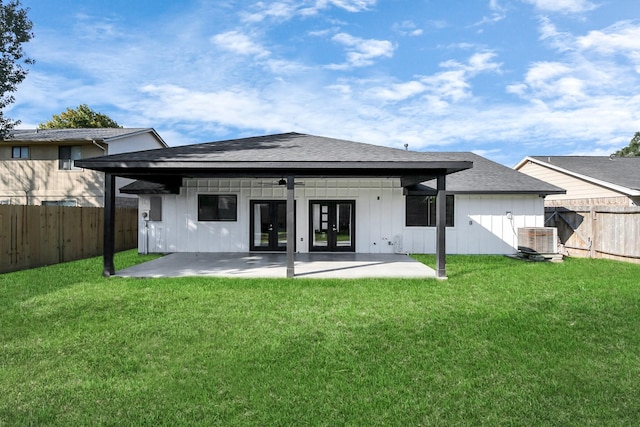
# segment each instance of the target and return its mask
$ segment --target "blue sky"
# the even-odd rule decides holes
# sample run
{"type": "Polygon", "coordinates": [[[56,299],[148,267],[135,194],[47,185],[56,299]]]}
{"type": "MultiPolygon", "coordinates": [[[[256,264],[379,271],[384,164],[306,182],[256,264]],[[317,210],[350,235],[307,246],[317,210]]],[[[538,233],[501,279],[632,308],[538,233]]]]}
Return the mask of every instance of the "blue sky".
{"type": "Polygon", "coordinates": [[[640,130],[640,5],[637,0],[280,0],[276,1],[134,0],[21,0],[34,24],[35,38],[24,48],[35,61],[6,116],[22,120],[21,128],[31,128],[70,107],[85,103],[127,127],[154,127],[171,146],[292,131],[383,145],[420,151],[472,151],[511,167],[526,155],[606,155],[628,144],[634,133],[640,130]]]}

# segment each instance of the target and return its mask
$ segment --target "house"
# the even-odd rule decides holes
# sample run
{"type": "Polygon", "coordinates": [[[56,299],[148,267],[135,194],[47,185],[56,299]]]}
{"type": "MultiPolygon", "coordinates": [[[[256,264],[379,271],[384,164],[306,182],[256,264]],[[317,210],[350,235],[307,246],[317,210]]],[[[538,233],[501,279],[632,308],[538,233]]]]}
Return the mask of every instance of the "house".
{"type": "MultiPolygon", "coordinates": [[[[98,128],[94,129],[44,129],[14,130],[8,138],[0,141],[0,204],[86,206],[104,206],[104,175],[100,172],[82,169],[76,165],[76,161],[83,158],[149,149],[166,148],[166,144],[156,131],[150,128],[98,128]]],[[[117,194],[117,202],[119,206],[137,206],[136,198],[126,194],[117,194]]],[[[126,185],[127,181],[119,181],[119,185],[126,185]]]]}
{"type": "Polygon", "coordinates": [[[565,194],[554,194],[546,198],[546,207],[560,206],[568,208],[572,206],[640,206],[640,157],[576,156],[529,156],[519,162],[514,169],[567,190],[565,194]]]}
{"type": "MultiPolygon", "coordinates": [[[[444,239],[448,253],[514,253],[517,246],[517,227],[542,225],[544,220],[543,201],[546,195],[559,193],[563,190],[471,153],[435,153],[417,152],[304,134],[286,133],[107,156],[82,160],[79,166],[138,180],[121,191],[138,195],[141,218],[139,248],[140,252],[238,252],[283,251],[289,252],[434,253],[444,257],[444,239]]],[[[105,274],[112,274],[112,265],[105,259],[105,274]]]]}
{"type": "Polygon", "coordinates": [[[640,263],[640,231],[640,157],[588,156],[528,156],[518,163],[514,169],[549,183],[567,189],[566,194],[553,194],[546,197],[547,224],[557,227],[559,239],[569,255],[597,258],[605,258],[640,263]]]}

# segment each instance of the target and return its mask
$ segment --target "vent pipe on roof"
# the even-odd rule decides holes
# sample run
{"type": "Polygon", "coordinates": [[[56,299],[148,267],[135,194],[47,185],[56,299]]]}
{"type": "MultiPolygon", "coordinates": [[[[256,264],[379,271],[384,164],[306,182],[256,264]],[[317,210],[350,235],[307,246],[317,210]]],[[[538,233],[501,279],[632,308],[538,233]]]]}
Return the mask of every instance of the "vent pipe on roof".
{"type": "Polygon", "coordinates": [[[408,147],[409,145],[410,144],[406,143],[404,145],[405,150],[408,151],[408,147]]]}

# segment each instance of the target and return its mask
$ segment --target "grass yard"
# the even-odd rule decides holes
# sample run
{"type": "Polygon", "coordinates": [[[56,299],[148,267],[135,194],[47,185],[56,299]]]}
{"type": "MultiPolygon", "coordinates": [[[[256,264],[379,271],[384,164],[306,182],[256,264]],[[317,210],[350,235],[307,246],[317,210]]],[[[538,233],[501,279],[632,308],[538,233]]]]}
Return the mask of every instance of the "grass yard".
{"type": "MultiPolygon", "coordinates": [[[[601,260],[569,259],[562,264],[526,263],[502,257],[449,256],[448,265],[449,280],[280,280],[195,278],[153,279],[101,278],[101,258],[0,275],[0,425],[116,425],[403,426],[452,425],[637,426],[640,421],[640,266],[601,260]]],[[[131,250],[115,257],[118,269],[144,260],[131,250]]],[[[434,258],[422,255],[421,260],[433,266],[434,258]]]]}

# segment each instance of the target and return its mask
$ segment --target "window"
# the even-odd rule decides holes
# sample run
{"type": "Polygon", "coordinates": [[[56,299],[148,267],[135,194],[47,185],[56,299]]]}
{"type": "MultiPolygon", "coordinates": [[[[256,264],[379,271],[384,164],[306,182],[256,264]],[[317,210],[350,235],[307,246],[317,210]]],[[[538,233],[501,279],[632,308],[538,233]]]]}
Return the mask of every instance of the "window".
{"type": "Polygon", "coordinates": [[[237,221],[237,195],[198,195],[198,221],[237,221]]]}
{"type": "Polygon", "coordinates": [[[27,146],[16,146],[12,147],[12,158],[15,159],[28,159],[29,157],[29,147],[27,146]]]}
{"type": "MultiPolygon", "coordinates": [[[[421,226],[436,227],[436,196],[414,196],[410,195],[406,197],[406,226],[421,226]]],[[[454,227],[454,195],[446,195],[446,219],[445,223],[447,227],[454,227]]]]}
{"type": "Polygon", "coordinates": [[[0,205],[8,205],[10,204],[10,200],[6,200],[6,199],[4,200],[0,200],[0,205]]]}
{"type": "Polygon", "coordinates": [[[152,196],[150,199],[150,203],[149,220],[152,221],[162,221],[162,198],[159,196],[152,196]]]}
{"type": "Polygon", "coordinates": [[[81,146],[59,146],[59,169],[64,170],[81,169],[76,167],[75,166],[75,160],[81,159],[81,146]]]}
{"type": "Polygon", "coordinates": [[[74,207],[78,206],[76,200],[53,200],[49,201],[42,201],[42,206],[60,206],[74,207]]]}

